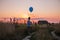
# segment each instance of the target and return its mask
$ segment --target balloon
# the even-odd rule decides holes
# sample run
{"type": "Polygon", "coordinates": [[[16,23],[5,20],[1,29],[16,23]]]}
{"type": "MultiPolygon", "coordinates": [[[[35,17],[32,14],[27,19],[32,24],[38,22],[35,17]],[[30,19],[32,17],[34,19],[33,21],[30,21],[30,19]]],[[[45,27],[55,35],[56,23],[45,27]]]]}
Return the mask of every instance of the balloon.
{"type": "Polygon", "coordinates": [[[33,11],[33,7],[30,7],[29,10],[31,13],[33,11]]]}

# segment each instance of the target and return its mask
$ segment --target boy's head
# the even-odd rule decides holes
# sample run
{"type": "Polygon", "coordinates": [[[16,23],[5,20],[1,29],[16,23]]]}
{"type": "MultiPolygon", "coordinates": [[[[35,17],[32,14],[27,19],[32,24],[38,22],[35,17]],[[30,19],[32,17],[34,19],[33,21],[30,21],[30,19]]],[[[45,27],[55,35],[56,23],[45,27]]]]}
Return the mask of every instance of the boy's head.
{"type": "Polygon", "coordinates": [[[30,20],[30,17],[28,17],[28,20],[30,20]]]}

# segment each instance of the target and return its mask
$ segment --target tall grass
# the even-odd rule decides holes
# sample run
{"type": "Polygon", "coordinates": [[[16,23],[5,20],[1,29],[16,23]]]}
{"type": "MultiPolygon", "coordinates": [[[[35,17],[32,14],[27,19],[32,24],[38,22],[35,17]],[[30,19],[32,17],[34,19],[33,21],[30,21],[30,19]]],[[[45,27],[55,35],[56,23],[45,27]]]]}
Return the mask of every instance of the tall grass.
{"type": "Polygon", "coordinates": [[[53,25],[49,25],[46,27],[42,27],[42,26],[41,24],[38,31],[36,31],[36,32],[33,36],[32,34],[31,40],[54,40],[53,36],[51,35],[51,31],[55,30],[60,31],[60,24],[55,24],[53,25]]]}

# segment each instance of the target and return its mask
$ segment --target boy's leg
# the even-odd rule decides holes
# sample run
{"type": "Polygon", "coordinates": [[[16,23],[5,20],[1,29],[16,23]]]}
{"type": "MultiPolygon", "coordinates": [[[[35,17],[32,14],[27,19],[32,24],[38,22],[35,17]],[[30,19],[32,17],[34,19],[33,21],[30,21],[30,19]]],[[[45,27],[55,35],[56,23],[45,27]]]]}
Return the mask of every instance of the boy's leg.
{"type": "Polygon", "coordinates": [[[28,30],[28,34],[30,34],[31,28],[29,26],[27,32],[28,30]]]}

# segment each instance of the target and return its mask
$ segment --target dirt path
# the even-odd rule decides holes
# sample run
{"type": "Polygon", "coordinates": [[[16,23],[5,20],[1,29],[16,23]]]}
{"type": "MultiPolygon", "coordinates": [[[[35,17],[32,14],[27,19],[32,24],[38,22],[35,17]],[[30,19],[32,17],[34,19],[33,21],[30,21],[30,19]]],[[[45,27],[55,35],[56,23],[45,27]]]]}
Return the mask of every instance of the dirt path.
{"type": "Polygon", "coordinates": [[[24,38],[21,40],[30,40],[31,36],[36,32],[34,32],[24,38]]]}

